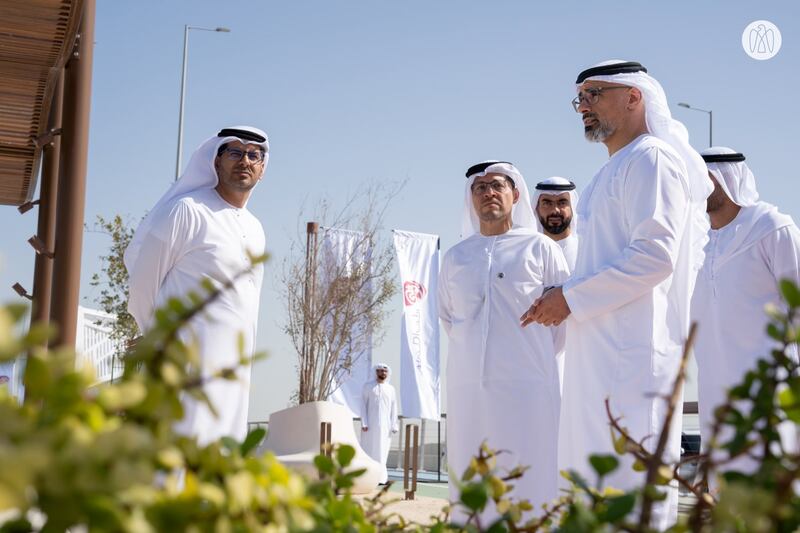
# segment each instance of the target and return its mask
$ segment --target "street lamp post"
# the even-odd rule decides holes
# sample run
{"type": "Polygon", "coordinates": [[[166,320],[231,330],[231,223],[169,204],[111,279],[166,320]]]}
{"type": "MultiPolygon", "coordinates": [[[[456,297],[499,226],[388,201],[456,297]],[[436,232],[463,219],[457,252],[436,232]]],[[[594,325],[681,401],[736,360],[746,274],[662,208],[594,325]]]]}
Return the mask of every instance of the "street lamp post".
{"type": "Polygon", "coordinates": [[[180,101],[177,150],[175,180],[179,178],[181,169],[182,159],[183,131],[183,125],[185,98],[185,91],[187,72],[188,46],[188,38],[190,30],[197,30],[215,32],[230,32],[230,29],[222,27],[209,28],[184,25],[184,36],[183,57],[180,101]]]}
{"type": "Polygon", "coordinates": [[[688,104],[689,103],[679,102],[678,106],[697,111],[707,113],[709,117],[709,147],[713,147],[713,114],[712,110],[707,110],[694,107],[688,104]]]}

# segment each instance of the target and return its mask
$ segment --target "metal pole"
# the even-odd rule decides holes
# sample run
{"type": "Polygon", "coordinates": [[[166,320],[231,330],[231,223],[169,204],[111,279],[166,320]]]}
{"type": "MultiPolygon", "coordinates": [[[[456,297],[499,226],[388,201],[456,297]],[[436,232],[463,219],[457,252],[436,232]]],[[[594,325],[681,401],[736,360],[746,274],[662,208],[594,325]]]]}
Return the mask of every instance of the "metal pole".
{"type": "Polygon", "coordinates": [[[714,146],[713,145],[713,111],[709,110],[709,148],[714,146]]]}
{"type": "Polygon", "coordinates": [[[182,160],[183,130],[184,107],[185,99],[185,89],[187,73],[188,43],[189,25],[184,25],[184,37],[183,58],[181,84],[180,105],[179,118],[177,151],[175,177],[176,181],[180,176],[182,160]]]}
{"type": "Polygon", "coordinates": [[[64,79],[63,129],[58,189],[58,201],[53,268],[53,293],[50,318],[60,328],[53,345],[75,347],[80,281],[81,259],[84,219],[89,123],[90,111],[95,12],[95,0],[86,0],[76,44],[76,51],[66,65],[64,79]]]}
{"type": "Polygon", "coordinates": [[[441,482],[441,418],[437,423],[437,482],[441,482]]]}
{"type": "Polygon", "coordinates": [[[312,311],[315,282],[317,238],[320,223],[314,222],[307,222],[307,229],[306,258],[303,298],[303,331],[301,351],[301,364],[302,374],[305,378],[304,383],[300,383],[300,401],[305,402],[315,400],[309,396],[310,392],[309,387],[313,386],[314,377],[312,371],[314,369],[313,352],[311,338],[313,338],[309,314],[312,311]]]}
{"type": "MultiPolygon", "coordinates": [[[[43,147],[42,170],[42,180],[39,201],[37,235],[44,244],[46,250],[50,252],[54,251],[55,239],[56,210],[60,148],[60,135],[55,135],[52,142],[43,147]]],[[[47,323],[50,315],[53,269],[53,258],[45,254],[37,253],[35,259],[31,324],[47,323]]],[[[62,68],[53,96],[48,125],[48,130],[52,132],[60,128],[62,124],[62,109],[64,72],[62,68]]]]}

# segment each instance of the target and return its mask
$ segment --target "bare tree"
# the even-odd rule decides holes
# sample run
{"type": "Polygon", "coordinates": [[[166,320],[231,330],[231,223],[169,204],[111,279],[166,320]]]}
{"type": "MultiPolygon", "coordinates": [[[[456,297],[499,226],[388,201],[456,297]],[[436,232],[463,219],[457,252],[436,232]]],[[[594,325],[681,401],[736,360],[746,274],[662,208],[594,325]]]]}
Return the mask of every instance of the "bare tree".
{"type": "MultiPolygon", "coordinates": [[[[298,403],[326,400],[357,362],[360,355],[372,344],[379,344],[383,339],[385,322],[389,314],[385,307],[395,293],[396,285],[393,273],[394,256],[392,248],[379,236],[386,208],[403,187],[402,183],[388,186],[372,185],[349,197],[342,208],[336,210],[325,200],[319,201],[311,215],[317,222],[308,223],[304,234],[299,223],[298,234],[283,265],[280,283],[286,307],[286,322],[283,329],[289,336],[298,355],[299,387],[295,397],[298,403]],[[353,244],[344,258],[335,258],[326,253],[319,236],[319,227],[355,230],[353,244]]],[[[302,212],[299,221],[305,216],[302,212]]]]}

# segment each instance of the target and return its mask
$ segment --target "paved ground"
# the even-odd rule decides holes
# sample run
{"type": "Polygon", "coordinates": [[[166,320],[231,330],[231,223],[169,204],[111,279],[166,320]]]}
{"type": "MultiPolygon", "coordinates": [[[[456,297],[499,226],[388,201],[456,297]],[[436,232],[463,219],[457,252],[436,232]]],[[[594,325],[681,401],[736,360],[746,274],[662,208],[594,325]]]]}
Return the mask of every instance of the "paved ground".
{"type": "MultiPolygon", "coordinates": [[[[447,492],[447,485],[429,484],[418,483],[416,496],[414,500],[404,500],[404,492],[401,481],[395,481],[390,488],[386,498],[389,503],[386,510],[387,514],[398,514],[406,520],[421,524],[429,524],[433,522],[432,517],[440,514],[443,507],[448,503],[446,498],[447,492]]],[[[380,491],[376,491],[365,497],[372,497],[380,491]]]]}
{"type": "MultiPolygon", "coordinates": [[[[386,510],[390,513],[396,513],[408,520],[420,524],[428,524],[432,522],[431,517],[439,514],[441,510],[448,502],[448,483],[424,483],[418,482],[415,500],[403,500],[404,492],[402,479],[395,480],[389,490],[387,497],[392,503],[386,510]]],[[[688,514],[695,501],[694,495],[681,494],[679,501],[679,514],[688,514]]],[[[377,490],[368,496],[373,496],[379,492],[377,490]]]]}

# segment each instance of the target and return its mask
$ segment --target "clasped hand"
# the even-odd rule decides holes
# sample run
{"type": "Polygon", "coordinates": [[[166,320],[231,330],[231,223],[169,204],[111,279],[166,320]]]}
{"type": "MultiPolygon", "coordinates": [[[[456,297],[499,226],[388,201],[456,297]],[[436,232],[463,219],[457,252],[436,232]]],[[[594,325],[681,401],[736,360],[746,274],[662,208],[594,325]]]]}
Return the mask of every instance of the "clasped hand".
{"type": "Polygon", "coordinates": [[[555,287],[545,291],[520,318],[521,326],[525,327],[530,324],[535,322],[544,326],[557,326],[568,317],[571,312],[568,304],[563,295],[563,291],[561,287],[555,287]]]}

